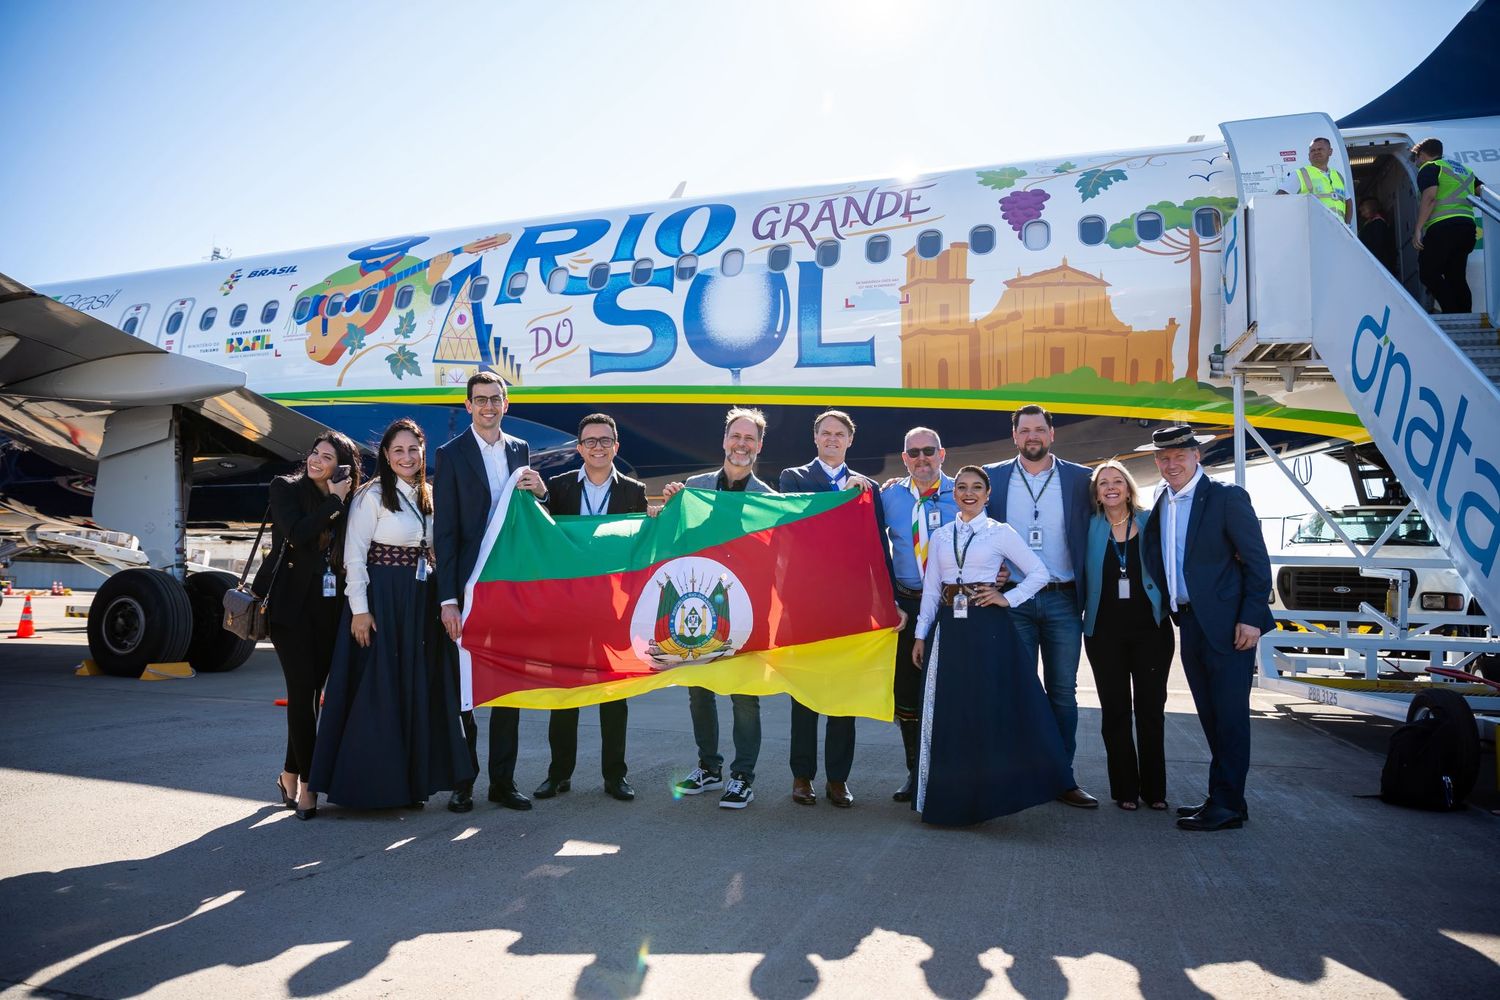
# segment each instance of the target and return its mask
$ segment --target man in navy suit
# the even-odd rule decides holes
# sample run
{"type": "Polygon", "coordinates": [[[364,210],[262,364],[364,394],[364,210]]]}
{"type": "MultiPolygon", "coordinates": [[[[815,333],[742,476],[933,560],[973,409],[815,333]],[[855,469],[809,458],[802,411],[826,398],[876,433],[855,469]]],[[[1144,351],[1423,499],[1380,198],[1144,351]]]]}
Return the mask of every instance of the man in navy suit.
{"type": "MultiPolygon", "coordinates": [[[[545,499],[546,487],[539,473],[529,468],[528,442],[502,433],[500,425],[509,403],[504,381],[492,371],[479,371],[468,380],[465,407],[471,416],[472,427],[438,448],[436,477],[433,490],[435,574],[443,627],[455,645],[446,650],[451,668],[457,670],[457,646],[462,630],[462,605],[467,584],[479,559],[481,543],[504,486],[515,469],[525,469],[516,485],[545,499]]],[[[497,708],[491,711],[489,741],[489,800],[515,810],[531,809],[531,801],[515,788],[514,773],[518,742],[519,709],[497,708]]],[[[463,711],[463,723],[471,761],[478,772],[477,734],[473,710],[463,711]]],[[[472,787],[453,790],[447,808],[458,813],[472,810],[472,787]]]]}
{"type": "MultiPolygon", "coordinates": [[[[584,416],[579,424],[577,449],[585,464],[578,470],[561,473],[548,481],[547,509],[554,515],[597,516],[648,512],[646,485],[619,472],[613,463],[620,449],[616,422],[609,414],[595,413],[584,416]]],[[[632,801],[636,792],[626,779],[627,769],[625,755],[628,712],[626,699],[599,703],[602,768],[605,792],[617,800],[632,801]]],[[[579,708],[551,710],[549,722],[550,761],[546,778],[533,794],[537,798],[545,799],[569,790],[577,756],[579,708]]]]}
{"type": "Polygon", "coordinates": [[[1139,450],[1152,451],[1166,486],[1155,503],[1144,533],[1145,554],[1156,580],[1164,581],[1173,617],[1180,630],[1180,654],[1211,755],[1208,798],[1200,804],[1179,809],[1178,827],[1188,830],[1211,831],[1240,828],[1248,817],[1245,794],[1250,748],[1249,695],[1260,633],[1275,626],[1268,602],[1273,578],[1261,528],[1247,491],[1237,486],[1222,484],[1204,475],[1200,463],[1200,440],[1186,424],[1154,431],[1152,444],[1139,450]]]}
{"type": "MultiPolygon", "coordinates": [[[[993,488],[986,513],[993,519],[1010,524],[1043,560],[1051,579],[1037,596],[1012,612],[1015,627],[1033,668],[1040,654],[1044,684],[1071,768],[1076,749],[1077,722],[1076,679],[1082,648],[1082,604],[1077,591],[1083,583],[1089,521],[1092,515],[1089,468],[1062,460],[1051,452],[1055,437],[1052,415],[1040,405],[1030,404],[1012,412],[1013,441],[1018,449],[1018,458],[985,466],[993,488]]],[[[1071,789],[1058,797],[1061,802],[1081,808],[1097,808],[1098,800],[1078,786],[1075,780],[1071,789]]]]}
{"type": "MultiPolygon", "coordinates": [[[[848,488],[863,490],[874,489],[875,483],[847,468],[845,456],[854,439],[855,423],[844,411],[829,409],[815,417],[813,437],[818,456],[806,465],[781,470],[778,490],[783,493],[836,491],[848,488]]],[[[818,715],[792,698],[790,762],[793,778],[792,800],[801,805],[815,805],[816,796],[812,783],[817,771],[817,729],[818,715]]],[[[824,758],[827,776],[826,795],[835,807],[847,808],[853,805],[853,797],[847,783],[853,760],[855,744],[855,721],[853,717],[829,717],[827,721],[824,758]]]]}

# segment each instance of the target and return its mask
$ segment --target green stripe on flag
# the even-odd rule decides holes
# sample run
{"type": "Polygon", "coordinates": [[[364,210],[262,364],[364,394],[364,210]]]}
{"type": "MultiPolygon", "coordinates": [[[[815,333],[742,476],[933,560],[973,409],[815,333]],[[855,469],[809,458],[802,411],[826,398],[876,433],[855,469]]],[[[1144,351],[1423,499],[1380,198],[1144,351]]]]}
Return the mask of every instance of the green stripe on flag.
{"type": "Polygon", "coordinates": [[[827,512],[858,498],[856,491],[777,495],[684,489],[672,499],[655,519],[642,514],[553,519],[528,493],[518,491],[513,495],[499,537],[485,561],[480,582],[570,579],[632,571],[728,542],[751,533],[780,527],[827,512]]]}

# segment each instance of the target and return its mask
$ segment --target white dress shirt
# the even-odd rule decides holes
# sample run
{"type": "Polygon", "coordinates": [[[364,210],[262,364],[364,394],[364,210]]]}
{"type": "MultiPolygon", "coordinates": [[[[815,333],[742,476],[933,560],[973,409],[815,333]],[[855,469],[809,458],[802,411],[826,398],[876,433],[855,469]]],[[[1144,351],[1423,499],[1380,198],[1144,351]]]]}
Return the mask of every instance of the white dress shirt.
{"type": "Polygon", "coordinates": [[[820,458],[816,458],[815,462],[830,480],[836,490],[841,490],[848,485],[848,479],[849,473],[846,463],[836,469],[830,466],[820,458]]]}
{"type": "Polygon", "coordinates": [[[471,424],[471,432],[476,440],[486,473],[489,490],[489,515],[492,517],[498,505],[501,493],[510,473],[506,457],[504,435],[500,434],[492,445],[486,441],[471,424]]]}
{"type": "Polygon", "coordinates": [[[607,514],[616,473],[611,465],[610,474],[602,485],[595,485],[588,477],[586,469],[579,469],[578,480],[582,488],[582,494],[579,513],[585,516],[602,516],[607,514]]]}
{"type": "Polygon", "coordinates": [[[1190,518],[1194,490],[1204,475],[1201,465],[1181,492],[1174,493],[1169,485],[1164,489],[1165,493],[1161,539],[1164,570],[1167,577],[1167,590],[1171,611],[1179,611],[1179,604],[1192,601],[1185,583],[1184,565],[1187,529],[1190,518]]]}
{"type": "Polygon", "coordinates": [[[414,488],[398,478],[398,488],[404,496],[399,511],[392,512],[383,505],[380,482],[376,480],[356,494],[350,506],[346,531],[344,554],[346,577],[345,592],[353,614],[368,614],[368,552],[372,543],[406,547],[419,546],[425,540],[431,552],[433,519],[431,515],[426,515],[424,536],[423,521],[418,511],[414,488]]]}
{"type": "Polygon", "coordinates": [[[1004,595],[1011,607],[1022,605],[1049,583],[1049,573],[1044,563],[1013,528],[981,512],[970,521],[955,520],[936,529],[930,535],[927,564],[916,631],[917,638],[926,639],[937,616],[943,584],[961,582],[970,583],[993,583],[1002,564],[1008,560],[1025,574],[1024,579],[1004,595]],[[961,573],[955,555],[955,541],[964,561],[961,573]]]}

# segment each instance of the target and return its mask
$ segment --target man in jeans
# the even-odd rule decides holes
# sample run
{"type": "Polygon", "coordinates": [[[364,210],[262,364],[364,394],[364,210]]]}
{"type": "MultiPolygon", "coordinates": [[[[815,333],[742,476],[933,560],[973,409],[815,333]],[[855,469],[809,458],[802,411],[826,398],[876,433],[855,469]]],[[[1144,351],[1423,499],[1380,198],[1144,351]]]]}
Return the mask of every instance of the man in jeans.
{"type": "MultiPolygon", "coordinates": [[[[993,485],[987,515],[1012,526],[1045,563],[1051,579],[1041,592],[1011,613],[1015,629],[1033,667],[1040,653],[1044,685],[1060,731],[1070,768],[1075,754],[1077,722],[1076,679],[1082,646],[1081,605],[1077,591],[1083,580],[1088,525],[1092,515],[1089,468],[1062,460],[1050,452],[1055,438],[1051,413],[1033,403],[1012,412],[1013,440],[1020,454],[1014,459],[985,466],[993,485]]],[[[1097,808],[1098,800],[1075,784],[1058,799],[1078,808],[1097,808]]]]}
{"type": "MultiPolygon", "coordinates": [[[[715,693],[706,689],[692,686],[689,690],[690,711],[699,754],[698,766],[674,787],[677,794],[692,795],[722,788],[721,808],[744,809],[754,798],[752,783],[761,742],[761,731],[758,696],[732,694],[734,755],[727,787],[722,776],[723,757],[718,750],[719,729],[715,693]]],[[[776,493],[752,471],[763,445],[766,422],[760,409],[735,407],[726,414],[723,446],[725,458],[721,469],[688,478],[686,483],[668,483],[662,491],[667,501],[685,486],[707,490],[776,493]]]]}

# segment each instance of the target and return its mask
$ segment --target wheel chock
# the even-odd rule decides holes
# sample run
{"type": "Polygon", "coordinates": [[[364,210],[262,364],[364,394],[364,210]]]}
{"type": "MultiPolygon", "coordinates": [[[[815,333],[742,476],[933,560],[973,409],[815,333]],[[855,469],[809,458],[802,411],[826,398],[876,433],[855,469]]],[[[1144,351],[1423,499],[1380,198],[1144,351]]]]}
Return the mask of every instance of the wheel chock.
{"type": "Polygon", "coordinates": [[[94,676],[103,676],[104,672],[99,668],[95,662],[90,659],[84,659],[76,668],[74,672],[75,676],[93,677],[94,676]]]}
{"type": "Polygon", "coordinates": [[[67,605],[65,609],[65,617],[72,618],[81,618],[86,619],[89,615],[89,605],[67,605]]]}
{"type": "Polygon", "coordinates": [[[139,679],[143,681],[153,681],[180,678],[189,678],[195,676],[195,672],[187,661],[177,661],[179,662],[157,663],[148,664],[139,679]]]}

